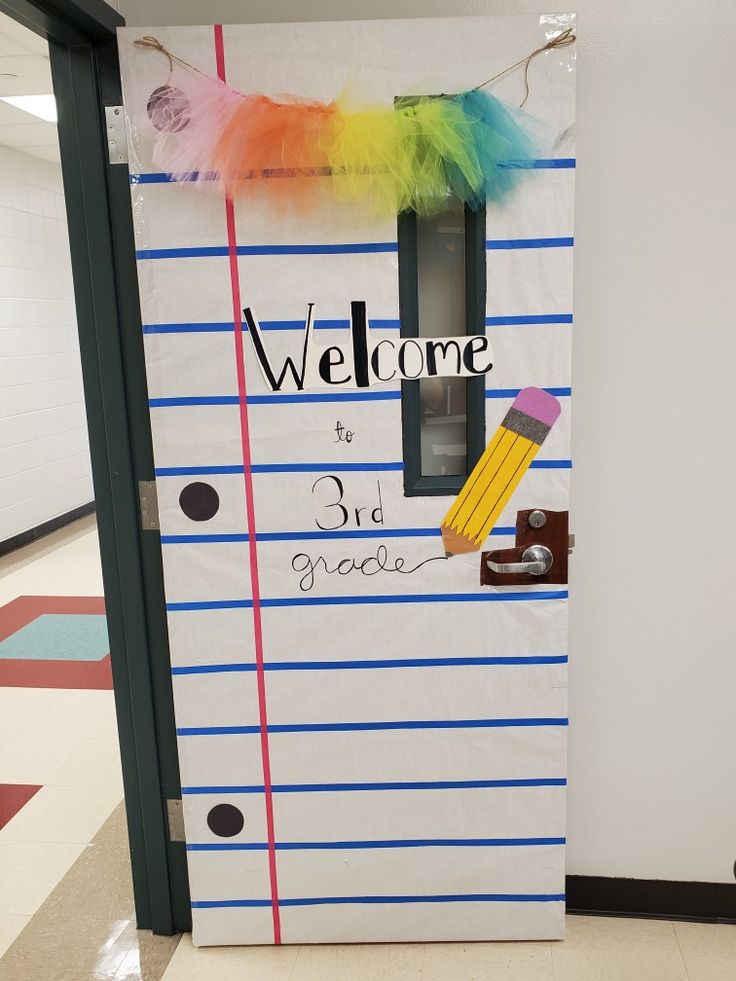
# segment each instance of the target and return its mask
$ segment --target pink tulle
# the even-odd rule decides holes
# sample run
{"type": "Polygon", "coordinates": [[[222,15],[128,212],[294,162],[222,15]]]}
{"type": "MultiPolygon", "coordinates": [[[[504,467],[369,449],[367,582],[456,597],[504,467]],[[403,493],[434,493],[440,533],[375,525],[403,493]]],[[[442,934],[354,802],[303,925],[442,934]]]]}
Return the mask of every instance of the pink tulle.
{"type": "Polygon", "coordinates": [[[147,107],[152,126],[158,131],[153,153],[156,164],[178,181],[193,181],[237,197],[265,190],[279,205],[296,209],[315,204],[319,193],[330,193],[339,200],[368,200],[378,210],[392,213],[407,209],[430,215],[444,209],[448,198],[456,198],[476,209],[488,201],[502,202],[534,160],[535,148],[525,115],[512,112],[488,92],[471,91],[448,97],[418,97],[398,106],[379,104],[352,111],[339,102],[322,103],[288,95],[277,100],[260,93],[245,95],[219,80],[198,72],[178,70],[150,96],[147,107]]]}
{"type": "Polygon", "coordinates": [[[237,109],[246,101],[246,97],[218,79],[194,72],[175,72],[169,84],[180,89],[187,98],[189,109],[189,122],[177,132],[165,131],[161,132],[155,144],[153,154],[155,163],[179,181],[212,181],[215,176],[214,171],[213,149],[218,133],[222,132],[237,109]]]}

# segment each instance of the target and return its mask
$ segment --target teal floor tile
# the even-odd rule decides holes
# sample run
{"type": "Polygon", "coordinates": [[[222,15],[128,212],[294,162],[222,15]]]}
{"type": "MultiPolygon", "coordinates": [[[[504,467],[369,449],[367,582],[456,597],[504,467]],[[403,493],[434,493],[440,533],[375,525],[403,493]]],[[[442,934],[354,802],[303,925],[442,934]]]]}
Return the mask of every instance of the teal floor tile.
{"type": "Polygon", "coordinates": [[[105,615],[96,614],[42,614],[36,619],[0,642],[0,659],[67,660],[99,661],[110,652],[105,615]]]}

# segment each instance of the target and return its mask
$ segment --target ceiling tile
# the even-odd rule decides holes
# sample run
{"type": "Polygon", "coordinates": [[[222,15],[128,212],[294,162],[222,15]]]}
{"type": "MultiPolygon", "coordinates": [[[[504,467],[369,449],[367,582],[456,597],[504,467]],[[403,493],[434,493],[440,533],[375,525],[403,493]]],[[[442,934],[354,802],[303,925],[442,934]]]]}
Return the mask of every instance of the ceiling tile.
{"type": "Polygon", "coordinates": [[[23,152],[29,155],[51,162],[60,163],[60,155],[58,145],[51,146],[36,146],[23,148],[23,152]]]}
{"type": "Polygon", "coordinates": [[[0,54],[3,50],[2,44],[19,46],[32,53],[43,54],[48,54],[48,45],[46,41],[5,14],[0,14],[0,54]]]}
{"type": "Polygon", "coordinates": [[[47,58],[37,55],[33,55],[6,57],[0,54],[0,95],[46,94],[53,91],[50,68],[50,64],[47,58]],[[17,78],[9,77],[3,77],[4,73],[18,76],[17,78]]]}
{"type": "Polygon", "coordinates": [[[11,147],[22,148],[34,146],[47,146],[53,144],[57,138],[56,124],[39,121],[37,123],[0,125],[0,144],[11,147]]]}
{"type": "Polygon", "coordinates": [[[28,48],[7,36],[3,31],[4,23],[0,18],[0,57],[27,56],[31,53],[28,48]]]}
{"type": "Polygon", "coordinates": [[[36,122],[42,122],[30,114],[7,103],[0,101],[0,125],[14,125],[33,124],[36,122]]]}

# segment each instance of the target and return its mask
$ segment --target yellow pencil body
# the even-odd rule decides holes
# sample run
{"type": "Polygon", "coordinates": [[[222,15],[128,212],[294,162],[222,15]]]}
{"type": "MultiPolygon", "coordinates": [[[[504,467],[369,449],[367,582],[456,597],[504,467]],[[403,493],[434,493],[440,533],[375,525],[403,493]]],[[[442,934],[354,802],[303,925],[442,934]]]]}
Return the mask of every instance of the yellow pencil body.
{"type": "Polygon", "coordinates": [[[451,555],[478,550],[486,539],[535,456],[560,411],[559,402],[545,391],[528,387],[521,392],[492,438],[442,522],[441,530],[446,553],[451,555]]]}

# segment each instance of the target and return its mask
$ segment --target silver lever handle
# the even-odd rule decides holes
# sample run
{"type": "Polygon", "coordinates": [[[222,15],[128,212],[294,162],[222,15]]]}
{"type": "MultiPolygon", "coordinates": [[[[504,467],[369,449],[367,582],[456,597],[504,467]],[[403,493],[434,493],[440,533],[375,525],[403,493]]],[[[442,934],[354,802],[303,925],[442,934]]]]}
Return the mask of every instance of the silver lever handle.
{"type": "Polygon", "coordinates": [[[498,574],[527,574],[539,576],[548,572],[553,565],[553,555],[548,547],[541,545],[531,545],[522,553],[522,562],[499,563],[493,562],[490,558],[485,561],[489,569],[498,574]]]}

